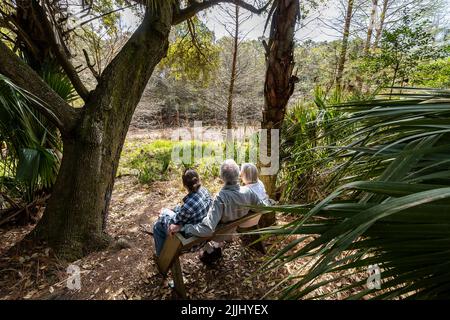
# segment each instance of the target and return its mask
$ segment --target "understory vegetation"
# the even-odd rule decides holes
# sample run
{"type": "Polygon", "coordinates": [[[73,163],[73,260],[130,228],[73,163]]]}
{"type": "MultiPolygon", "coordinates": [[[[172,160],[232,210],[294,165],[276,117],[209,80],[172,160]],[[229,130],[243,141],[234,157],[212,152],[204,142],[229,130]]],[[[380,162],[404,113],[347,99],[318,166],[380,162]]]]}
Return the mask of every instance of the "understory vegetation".
{"type": "Polygon", "coordinates": [[[227,154],[227,149],[232,149],[232,153],[228,153],[232,158],[241,163],[249,160],[250,142],[234,142],[232,147],[227,147],[227,143],[213,141],[205,142],[201,142],[194,140],[189,140],[181,142],[170,140],[132,140],[126,142],[123,151],[119,165],[118,176],[127,175],[133,175],[137,177],[139,182],[143,184],[149,184],[151,182],[177,178],[181,177],[183,170],[190,168],[195,168],[204,181],[219,178],[220,170],[220,166],[227,154]]]}
{"type": "MultiPolygon", "coordinates": [[[[308,269],[305,275],[286,288],[283,297],[299,299],[332,281],[337,281],[337,277],[324,281],[315,281],[322,275],[341,271],[344,277],[359,272],[369,270],[374,264],[381,269],[381,291],[368,287],[349,297],[355,299],[366,297],[381,299],[403,298],[426,299],[440,299],[449,296],[449,283],[450,279],[448,258],[450,191],[449,151],[450,145],[450,90],[401,89],[397,96],[384,95],[377,99],[363,102],[348,102],[330,106],[332,110],[342,112],[344,116],[333,121],[328,131],[322,137],[329,137],[353,127],[353,131],[345,135],[338,144],[332,143],[323,146],[329,151],[326,157],[317,161],[331,164],[330,176],[339,186],[314,204],[281,206],[273,209],[298,216],[293,223],[266,232],[279,235],[299,234],[299,238],[289,243],[265,265],[269,268],[275,268],[290,261],[304,257],[315,257],[315,262],[308,269]],[[318,235],[304,246],[298,245],[310,235],[318,235]]],[[[358,282],[343,286],[337,290],[343,292],[359,286],[365,286],[367,278],[358,282]]],[[[305,151],[298,149],[294,156],[306,155],[311,151],[306,144],[305,151]]],[[[323,298],[336,292],[325,295],[316,295],[315,298],[323,298]]]]}
{"type": "MultiPolygon", "coordinates": [[[[180,177],[186,168],[196,168],[204,185],[215,193],[220,187],[220,166],[225,158],[234,158],[238,164],[253,162],[262,169],[259,128],[280,130],[280,148],[264,150],[279,156],[280,172],[261,177],[269,196],[275,201],[253,232],[273,244],[259,263],[259,272],[268,275],[284,270],[270,286],[280,299],[442,299],[450,297],[450,43],[449,0],[380,0],[306,1],[292,0],[218,1],[114,0],[90,1],[25,1],[3,0],[0,4],[0,238],[8,238],[8,256],[20,251],[22,242],[55,251],[51,259],[59,261],[82,259],[102,248],[116,248],[117,243],[107,235],[112,224],[115,235],[131,234],[158,214],[160,207],[173,204],[184,195],[180,177]],[[192,134],[200,120],[207,129],[220,134],[199,138],[192,134]],[[177,138],[153,137],[152,133],[165,130],[181,130],[177,138]],[[135,215],[122,226],[122,220],[109,224],[108,219],[122,219],[131,212],[135,215]],[[251,25],[257,15],[267,20],[261,26],[251,25]],[[227,140],[224,129],[232,129],[239,135],[227,140]],[[157,197],[157,203],[148,204],[155,193],[166,187],[157,197]],[[132,188],[139,196],[115,188],[132,188]],[[110,206],[116,206],[113,217],[107,215],[110,206]],[[290,269],[291,263],[301,264],[301,269],[290,269]],[[124,202],[128,211],[120,212],[124,202]]],[[[137,245],[144,246],[148,239],[141,236],[137,245]]],[[[133,248],[137,256],[149,248],[133,248]]]]}

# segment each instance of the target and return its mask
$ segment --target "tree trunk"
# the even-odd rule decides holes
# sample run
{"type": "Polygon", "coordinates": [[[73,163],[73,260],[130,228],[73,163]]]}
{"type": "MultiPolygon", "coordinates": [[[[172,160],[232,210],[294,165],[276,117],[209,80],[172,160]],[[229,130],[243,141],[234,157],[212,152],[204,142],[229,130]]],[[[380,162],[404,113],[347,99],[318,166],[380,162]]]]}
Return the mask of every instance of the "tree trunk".
{"type": "Polygon", "coordinates": [[[21,51],[26,59],[29,66],[38,73],[40,73],[45,62],[50,61],[54,56],[51,51],[51,47],[48,34],[47,34],[42,26],[42,22],[37,13],[40,4],[35,0],[17,0],[17,13],[14,17],[14,22],[19,28],[17,46],[19,46],[21,51]]]}
{"type": "Polygon", "coordinates": [[[54,190],[43,217],[36,228],[33,236],[48,241],[61,257],[71,260],[76,259],[92,251],[103,247],[109,243],[104,231],[110,198],[120,155],[132,116],[155,66],[166,55],[172,16],[172,7],[168,5],[161,5],[156,12],[147,11],[143,22],[118,55],[104,71],[97,87],[89,96],[78,124],[72,133],[63,135],[63,158],[54,190]]]}
{"type": "MultiPolygon", "coordinates": [[[[269,42],[264,44],[266,51],[266,74],[264,92],[265,101],[263,115],[263,120],[261,124],[261,129],[267,129],[267,151],[268,155],[279,151],[271,148],[271,129],[280,130],[284,119],[288,102],[294,90],[294,86],[298,79],[293,73],[294,67],[294,42],[295,28],[299,11],[299,0],[278,0],[277,6],[275,10],[272,18],[269,42]]],[[[275,198],[277,174],[273,175],[261,175],[261,179],[265,186],[267,193],[271,198],[275,198]]],[[[260,220],[260,226],[265,227],[275,223],[275,214],[265,214],[260,220]]],[[[264,165],[260,163],[261,168],[264,165]]]]}
{"type": "Polygon", "coordinates": [[[393,88],[394,88],[400,64],[401,63],[397,62],[394,68],[394,72],[391,85],[390,91],[390,95],[389,99],[392,99],[393,88]]]}
{"type": "MultiPolygon", "coordinates": [[[[30,237],[48,241],[50,246],[54,248],[61,258],[74,260],[91,251],[105,246],[109,241],[103,232],[105,227],[109,202],[120,155],[131,118],[146,85],[155,67],[166,54],[168,47],[168,38],[172,24],[177,24],[222,1],[192,2],[186,7],[180,8],[180,1],[158,1],[157,5],[146,11],[143,21],[122,49],[104,70],[94,91],[88,92],[79,81],[77,72],[64,53],[55,54],[57,61],[64,69],[78,93],[85,102],[84,108],[73,108],[62,99],[23,61],[4,44],[0,41],[0,72],[11,79],[15,84],[37,96],[44,104],[35,107],[60,130],[64,145],[62,162],[52,195],[43,216],[30,237]]],[[[237,4],[259,15],[270,3],[259,9],[240,0],[236,0],[237,4]]],[[[61,48],[51,39],[52,50],[61,48]]]]}
{"type": "MultiPolygon", "coordinates": [[[[372,6],[368,28],[367,33],[366,41],[364,47],[363,56],[366,57],[369,55],[369,51],[372,39],[373,31],[375,23],[377,12],[378,0],[372,0],[372,6]]],[[[358,75],[357,80],[358,88],[361,93],[363,86],[363,82],[362,78],[358,75]]]]}
{"type": "Polygon", "coordinates": [[[341,89],[343,73],[345,66],[347,52],[349,35],[350,28],[353,11],[353,0],[348,0],[347,10],[346,15],[342,42],[342,46],[339,59],[338,64],[336,79],[336,85],[339,91],[341,89]]]}
{"type": "Polygon", "coordinates": [[[380,20],[378,24],[376,29],[376,33],[375,40],[373,44],[373,49],[378,48],[379,42],[381,39],[382,33],[384,26],[386,16],[388,8],[389,0],[383,0],[383,5],[382,10],[380,14],[380,20]]]}
{"type": "Polygon", "coordinates": [[[367,34],[364,50],[364,55],[367,56],[369,52],[370,47],[372,38],[373,30],[375,23],[377,12],[378,0],[372,0],[372,7],[370,17],[367,34]]]}
{"type": "Polygon", "coordinates": [[[230,81],[228,93],[227,116],[227,129],[233,129],[233,96],[234,88],[236,77],[237,55],[238,50],[239,24],[239,6],[235,4],[235,33],[233,41],[233,51],[231,71],[230,81]]]}

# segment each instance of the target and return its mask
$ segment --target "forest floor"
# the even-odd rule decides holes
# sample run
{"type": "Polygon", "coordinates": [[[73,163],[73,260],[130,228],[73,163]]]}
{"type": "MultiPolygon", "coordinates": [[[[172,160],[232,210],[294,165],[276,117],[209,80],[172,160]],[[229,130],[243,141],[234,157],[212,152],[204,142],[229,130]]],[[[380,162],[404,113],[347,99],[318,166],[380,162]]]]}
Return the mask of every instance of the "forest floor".
{"type": "MultiPolygon", "coordinates": [[[[66,287],[68,275],[66,271],[68,264],[57,259],[47,247],[28,246],[23,241],[17,245],[34,226],[14,227],[0,230],[0,299],[174,299],[173,291],[168,284],[170,277],[165,280],[158,274],[156,265],[153,259],[154,245],[152,237],[141,230],[140,224],[150,224],[157,219],[161,207],[173,207],[184,194],[177,181],[158,181],[149,186],[140,185],[133,176],[123,176],[116,181],[110,210],[108,233],[116,240],[121,239],[124,248],[112,247],[106,250],[93,253],[73,263],[81,268],[81,290],[70,290],[66,287]]],[[[281,280],[293,272],[286,267],[266,274],[261,274],[251,277],[261,264],[262,254],[252,249],[243,247],[241,240],[237,238],[225,246],[223,258],[211,267],[204,266],[198,258],[198,253],[188,253],[182,256],[181,262],[189,299],[260,299],[281,280]]],[[[217,180],[217,190],[221,186],[217,180]]]]}

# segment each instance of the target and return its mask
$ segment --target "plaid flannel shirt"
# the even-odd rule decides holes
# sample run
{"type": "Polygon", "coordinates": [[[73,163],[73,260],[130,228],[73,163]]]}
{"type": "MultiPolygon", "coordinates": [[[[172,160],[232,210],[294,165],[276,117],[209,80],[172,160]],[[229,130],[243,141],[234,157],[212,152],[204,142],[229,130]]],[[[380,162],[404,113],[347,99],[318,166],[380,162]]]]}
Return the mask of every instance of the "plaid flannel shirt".
{"type": "Polygon", "coordinates": [[[212,199],[208,191],[205,188],[201,187],[197,192],[191,192],[183,198],[183,205],[177,207],[173,210],[176,214],[175,217],[170,220],[170,224],[184,225],[187,224],[196,224],[202,221],[207,214],[210,207],[212,203],[212,199]]]}

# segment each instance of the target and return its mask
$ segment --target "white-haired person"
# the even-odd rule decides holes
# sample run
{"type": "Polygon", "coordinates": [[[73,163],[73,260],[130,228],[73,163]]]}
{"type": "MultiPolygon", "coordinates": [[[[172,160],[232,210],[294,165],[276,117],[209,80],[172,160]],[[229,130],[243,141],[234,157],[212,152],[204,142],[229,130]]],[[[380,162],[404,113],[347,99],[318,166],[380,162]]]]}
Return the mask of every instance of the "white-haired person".
{"type": "MultiPolygon", "coordinates": [[[[243,163],[241,166],[240,176],[242,181],[245,186],[253,191],[264,205],[271,205],[272,202],[266,192],[264,185],[260,179],[257,167],[252,163],[243,163]]],[[[238,227],[237,231],[241,233],[245,233],[257,229],[259,221],[261,216],[259,215],[247,221],[242,224],[238,227]]],[[[240,237],[244,243],[249,245],[259,251],[266,253],[262,242],[255,242],[260,237],[255,235],[244,235],[240,237]]]]}
{"type": "Polygon", "coordinates": [[[259,178],[258,170],[256,166],[251,163],[243,163],[241,166],[241,171],[240,175],[241,179],[245,186],[249,188],[257,194],[261,201],[268,205],[270,204],[270,200],[267,194],[263,183],[259,178]]]}
{"type": "MultiPolygon", "coordinates": [[[[200,223],[194,224],[187,224],[181,227],[170,230],[172,234],[181,231],[188,235],[200,237],[207,237],[213,234],[216,228],[219,223],[227,223],[236,220],[245,216],[249,213],[249,206],[259,206],[264,205],[255,192],[245,186],[241,187],[239,183],[240,171],[239,167],[233,159],[226,159],[220,167],[220,177],[223,183],[223,187],[215,198],[211,207],[206,216],[200,223]]],[[[207,264],[211,263],[221,257],[222,251],[219,244],[210,242],[205,248],[200,257],[201,261],[207,264]]]]}

